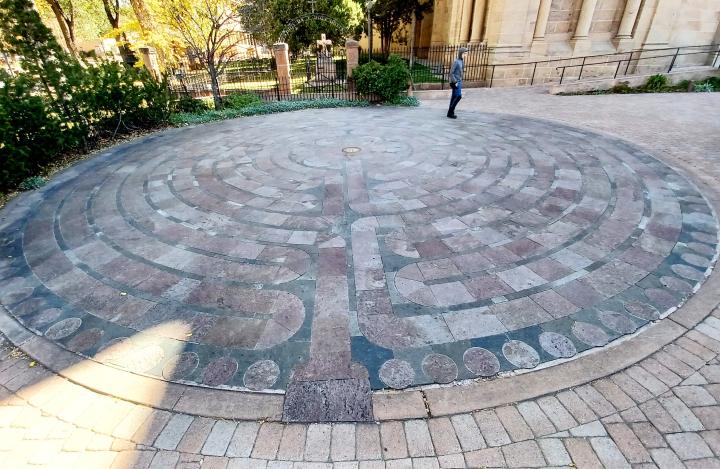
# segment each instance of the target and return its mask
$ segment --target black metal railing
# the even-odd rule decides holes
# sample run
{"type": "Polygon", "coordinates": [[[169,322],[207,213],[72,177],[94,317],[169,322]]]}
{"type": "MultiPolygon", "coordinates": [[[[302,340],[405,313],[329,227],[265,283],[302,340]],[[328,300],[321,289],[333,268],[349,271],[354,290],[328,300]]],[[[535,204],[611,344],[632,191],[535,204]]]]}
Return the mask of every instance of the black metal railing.
{"type": "MultiPolygon", "coordinates": [[[[626,52],[600,54],[569,58],[527,62],[489,64],[488,86],[492,87],[497,80],[500,73],[506,73],[511,70],[513,84],[522,84],[533,85],[537,83],[544,84],[556,82],[560,84],[573,77],[576,81],[583,79],[583,73],[590,69],[593,70],[592,78],[614,78],[636,74],[639,68],[642,73],[659,72],[668,73],[679,66],[717,66],[720,49],[720,44],[701,45],[666,48],[656,48],[638,49],[626,52]],[[693,56],[696,60],[684,60],[684,58],[693,56]],[[577,75],[566,71],[577,69],[577,75]],[[646,64],[653,59],[653,64],[646,64]]],[[[505,80],[509,77],[499,77],[505,80]]]]}
{"type": "MultiPolygon", "coordinates": [[[[267,101],[280,100],[298,100],[332,98],[352,100],[358,99],[356,93],[349,86],[347,80],[347,62],[344,49],[337,47],[332,56],[298,55],[290,58],[290,79],[277,74],[275,61],[271,58],[236,61],[228,64],[218,79],[219,92],[222,97],[235,93],[252,93],[267,101]]],[[[178,96],[183,95],[195,98],[212,98],[212,84],[210,74],[203,68],[194,68],[184,67],[176,70],[169,76],[170,89],[178,96]]]]}
{"type": "Polygon", "coordinates": [[[376,48],[371,53],[366,50],[361,50],[359,60],[360,65],[372,59],[382,63],[386,61],[389,55],[396,55],[402,57],[410,67],[412,80],[414,85],[423,85],[427,87],[438,87],[442,89],[448,86],[448,75],[453,62],[457,57],[461,46],[468,49],[464,58],[464,76],[468,86],[483,86],[487,78],[488,49],[484,43],[465,45],[435,45],[427,47],[411,47],[407,45],[393,45],[387,52],[376,48]]]}

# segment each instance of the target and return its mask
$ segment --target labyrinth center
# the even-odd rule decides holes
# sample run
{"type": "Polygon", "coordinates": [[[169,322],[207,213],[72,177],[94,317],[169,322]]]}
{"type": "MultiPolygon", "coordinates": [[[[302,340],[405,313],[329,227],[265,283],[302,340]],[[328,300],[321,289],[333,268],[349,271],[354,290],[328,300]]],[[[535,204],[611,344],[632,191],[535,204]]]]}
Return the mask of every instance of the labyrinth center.
{"type": "Polygon", "coordinates": [[[111,150],[64,173],[39,192],[26,195],[1,213],[0,301],[26,328],[76,353],[112,366],[168,380],[257,391],[286,390],[291,383],[351,379],[368,380],[372,389],[408,387],[484,377],[573,356],[632,333],[682,304],[700,285],[714,262],[717,244],[717,220],[703,197],[689,181],[650,155],[624,141],[549,122],[513,116],[475,113],[452,122],[429,110],[372,109],[308,111],[232,121],[165,132],[111,150]]]}

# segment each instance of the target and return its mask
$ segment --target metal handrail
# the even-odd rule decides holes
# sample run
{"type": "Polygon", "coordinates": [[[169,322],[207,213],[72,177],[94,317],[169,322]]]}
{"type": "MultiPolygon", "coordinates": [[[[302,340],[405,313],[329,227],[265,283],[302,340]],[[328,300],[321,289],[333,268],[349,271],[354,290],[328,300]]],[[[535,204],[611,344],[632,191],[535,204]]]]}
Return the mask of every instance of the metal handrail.
{"type": "MultiPolygon", "coordinates": [[[[667,72],[670,73],[679,56],[684,56],[700,54],[708,54],[715,53],[717,57],[720,52],[720,45],[708,45],[709,46],[693,46],[662,49],[650,49],[629,51],[630,57],[623,59],[600,62],[586,63],[586,57],[583,57],[583,63],[579,64],[565,65],[556,67],[556,70],[562,69],[560,83],[562,84],[566,68],[571,68],[580,67],[580,71],[577,80],[581,80],[583,68],[586,66],[597,65],[618,64],[613,78],[617,78],[621,66],[623,62],[628,62],[624,75],[627,74],[631,61],[638,61],[671,57],[673,58],[667,72]],[[634,52],[650,52],[662,50],[672,50],[676,50],[675,54],[657,55],[650,57],[641,57],[633,58],[634,52]],[[715,49],[704,51],[680,53],[680,49],[694,47],[709,47],[714,46],[715,49]]],[[[628,52],[622,53],[627,54],[628,52]]]]}
{"type": "MultiPolygon", "coordinates": [[[[530,85],[534,84],[535,73],[537,69],[538,64],[546,64],[574,60],[581,60],[584,62],[579,64],[555,67],[558,69],[562,68],[561,83],[564,76],[565,68],[576,67],[584,67],[588,65],[600,64],[600,62],[596,63],[587,63],[587,59],[599,57],[605,57],[630,54],[631,59],[621,59],[620,62],[655,58],[659,58],[660,56],[632,59],[632,55],[636,53],[651,52],[659,52],[669,50],[675,50],[676,54],[672,54],[667,56],[701,54],[716,52],[716,56],[713,62],[716,61],[720,52],[720,44],[713,43],[711,44],[684,46],[678,47],[656,48],[640,48],[625,52],[617,52],[574,57],[570,57],[537,61],[509,63],[493,64],[487,65],[491,67],[490,79],[488,87],[492,87],[496,68],[501,67],[518,66],[533,65],[533,73],[531,78],[530,85]],[[682,49],[707,48],[707,47],[718,48],[718,51],[713,50],[697,52],[691,52],[683,54],[678,54],[678,51],[682,49]]],[[[618,65],[615,76],[616,78],[620,66],[618,65]]],[[[612,61],[609,63],[614,63],[617,61],[612,61]]]]}

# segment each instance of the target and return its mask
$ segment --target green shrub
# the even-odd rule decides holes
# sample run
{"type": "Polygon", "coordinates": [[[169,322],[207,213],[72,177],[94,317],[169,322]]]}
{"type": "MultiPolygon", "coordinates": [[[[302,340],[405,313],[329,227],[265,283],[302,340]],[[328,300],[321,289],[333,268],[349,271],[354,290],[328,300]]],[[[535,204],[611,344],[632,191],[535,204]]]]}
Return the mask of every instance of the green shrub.
{"type": "Polygon", "coordinates": [[[28,177],[38,172],[42,167],[50,162],[65,148],[75,143],[75,137],[60,116],[48,109],[45,101],[33,91],[33,82],[22,77],[13,79],[0,69],[0,189],[5,190],[13,188],[28,177]]]}
{"type": "Polygon", "coordinates": [[[715,90],[720,90],[720,77],[716,76],[712,76],[714,77],[710,77],[705,80],[708,84],[709,82],[715,90]]]}
{"type": "Polygon", "coordinates": [[[666,76],[661,74],[657,74],[649,77],[647,81],[644,86],[645,89],[651,91],[659,91],[665,88],[668,84],[668,80],[666,76]]]}
{"type": "Polygon", "coordinates": [[[223,99],[223,103],[225,108],[236,109],[241,109],[249,106],[258,104],[262,102],[262,99],[257,95],[253,93],[234,93],[230,94],[223,99]]]}
{"type": "Polygon", "coordinates": [[[329,99],[308,100],[264,102],[239,109],[232,109],[228,108],[220,111],[210,110],[199,114],[187,113],[179,113],[171,115],[171,123],[178,126],[189,125],[195,125],[214,121],[247,116],[260,115],[308,109],[337,108],[348,107],[365,107],[370,105],[367,101],[353,101],[338,99],[329,99]]]}
{"type": "Polygon", "coordinates": [[[47,180],[43,177],[39,176],[32,176],[22,181],[19,185],[19,189],[24,190],[22,191],[33,190],[39,188],[46,184],[47,180]]]}
{"type": "Polygon", "coordinates": [[[708,81],[704,82],[695,84],[694,89],[695,92],[712,92],[715,90],[712,84],[708,81]]]}
{"type": "Polygon", "coordinates": [[[681,81],[677,83],[674,85],[670,86],[670,89],[681,92],[691,91],[693,86],[693,82],[689,80],[681,80],[681,81]]]}
{"type": "Polygon", "coordinates": [[[182,96],[173,103],[173,108],[174,112],[195,113],[203,112],[209,109],[207,105],[204,101],[193,98],[189,96],[182,96]]]}
{"type": "Polygon", "coordinates": [[[63,51],[50,31],[43,23],[29,0],[0,0],[0,17],[7,19],[0,28],[0,39],[4,52],[21,57],[22,72],[13,77],[5,73],[0,74],[0,189],[5,190],[14,188],[65,152],[80,149],[86,149],[101,135],[157,126],[168,120],[170,112],[170,96],[166,80],[156,80],[144,69],[129,68],[117,63],[104,63],[94,66],[85,66],[63,51]]]}
{"type": "Polygon", "coordinates": [[[612,93],[619,94],[625,94],[632,93],[636,90],[630,87],[628,82],[620,82],[612,87],[610,90],[612,93]]]}
{"type": "Polygon", "coordinates": [[[397,56],[391,55],[386,66],[373,61],[371,61],[354,69],[353,74],[357,92],[364,96],[382,101],[391,101],[396,98],[408,88],[408,82],[410,78],[410,73],[406,64],[403,59],[397,56]]]}

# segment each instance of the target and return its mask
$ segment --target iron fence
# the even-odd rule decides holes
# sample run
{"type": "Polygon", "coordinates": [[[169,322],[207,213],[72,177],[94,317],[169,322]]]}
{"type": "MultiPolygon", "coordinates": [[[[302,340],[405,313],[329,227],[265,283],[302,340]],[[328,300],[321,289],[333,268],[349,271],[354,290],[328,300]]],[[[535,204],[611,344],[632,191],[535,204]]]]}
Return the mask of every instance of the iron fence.
{"type": "MultiPolygon", "coordinates": [[[[331,57],[305,54],[291,57],[290,64],[290,80],[278,75],[274,58],[240,60],[229,63],[218,79],[220,93],[222,97],[235,93],[253,93],[267,101],[278,100],[298,100],[332,98],[354,100],[358,98],[347,82],[347,62],[344,49],[336,48],[331,57]]],[[[170,89],[178,96],[182,95],[198,98],[212,98],[211,77],[205,69],[192,69],[184,67],[173,71],[169,78],[170,89]]]]}
{"type": "Polygon", "coordinates": [[[464,47],[468,49],[464,58],[464,86],[470,87],[477,86],[484,86],[487,79],[489,50],[484,43],[465,45],[436,45],[428,47],[412,47],[405,45],[393,45],[387,52],[376,48],[371,53],[365,49],[360,52],[359,63],[366,63],[372,59],[381,62],[385,62],[389,55],[397,55],[404,59],[410,68],[412,80],[416,88],[438,88],[443,89],[448,87],[450,69],[459,52],[460,48],[464,47]]]}

